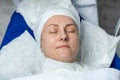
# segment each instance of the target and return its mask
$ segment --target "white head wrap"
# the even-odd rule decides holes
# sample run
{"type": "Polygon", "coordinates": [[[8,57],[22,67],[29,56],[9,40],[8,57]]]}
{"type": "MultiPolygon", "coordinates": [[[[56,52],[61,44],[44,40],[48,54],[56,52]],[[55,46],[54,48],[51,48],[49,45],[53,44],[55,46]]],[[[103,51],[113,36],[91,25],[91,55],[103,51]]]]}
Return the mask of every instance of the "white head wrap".
{"type": "Polygon", "coordinates": [[[17,11],[21,13],[24,17],[26,21],[29,26],[33,31],[35,35],[35,37],[39,45],[41,44],[41,43],[40,39],[42,30],[46,21],[51,17],[55,15],[64,15],[69,17],[73,19],[76,23],[79,29],[80,25],[80,19],[78,14],[76,10],[73,5],[72,6],[71,0],[24,0],[18,7],[17,11]]]}

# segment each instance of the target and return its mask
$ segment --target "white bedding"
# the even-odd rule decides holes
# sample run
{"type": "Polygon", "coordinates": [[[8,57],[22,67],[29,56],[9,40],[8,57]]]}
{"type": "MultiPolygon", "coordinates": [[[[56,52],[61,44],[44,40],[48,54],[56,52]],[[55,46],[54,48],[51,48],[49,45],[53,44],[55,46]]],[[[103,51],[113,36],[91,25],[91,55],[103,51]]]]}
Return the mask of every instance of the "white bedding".
{"type": "MultiPolygon", "coordinates": [[[[8,80],[14,78],[22,77],[24,76],[28,76],[41,73],[42,71],[41,67],[44,61],[44,56],[43,54],[39,54],[39,49],[35,41],[34,40],[26,30],[22,35],[13,40],[12,42],[5,46],[4,46],[0,52],[0,80],[8,80]],[[6,78],[7,79],[2,79],[2,78],[6,78]]],[[[56,80],[54,79],[50,79],[55,77],[55,75],[60,77],[60,80],[65,80],[63,79],[64,77],[62,76],[65,76],[65,79],[68,80],[78,80],[83,78],[83,80],[114,80],[120,80],[119,78],[120,76],[120,72],[115,70],[103,69],[101,70],[85,72],[73,72],[69,71],[65,72],[60,72],[56,74],[56,72],[44,74],[40,74],[40,80],[46,80],[46,78],[48,78],[51,80],[56,80]],[[49,75],[54,77],[51,77],[49,78],[49,75]],[[43,77],[46,75],[48,77],[43,77]],[[88,77],[91,79],[86,79],[88,77]],[[105,76],[105,78],[103,77],[101,76],[105,76]],[[77,79],[74,79],[75,78],[77,79]],[[116,78],[118,79],[115,79],[116,78]]],[[[86,60],[84,61],[89,61],[90,65],[90,68],[95,66],[95,68],[99,67],[100,68],[104,68],[110,66],[107,64],[113,60],[111,59],[109,59],[115,55],[111,56],[111,54],[115,51],[114,47],[112,48],[109,49],[109,46],[114,44],[108,44],[106,48],[104,48],[105,50],[101,49],[103,48],[102,46],[104,45],[96,47],[99,49],[94,48],[95,47],[96,46],[90,45],[94,47],[92,48],[93,47],[89,47],[93,49],[88,49],[86,53],[87,54],[90,54],[95,56],[86,56],[86,60]],[[103,52],[107,50],[107,49],[112,53],[106,54],[103,52]],[[100,52],[96,52],[96,50],[99,50],[100,52]],[[98,55],[94,55],[95,54],[96,54],[98,53],[98,55]],[[92,50],[93,51],[90,51],[88,50],[92,50]],[[90,53],[87,53],[88,51],[90,53]],[[95,49],[95,53],[94,50],[94,49],[95,49]],[[102,54],[99,54],[100,53],[102,54]],[[109,66],[106,66],[107,65],[109,66]]],[[[116,43],[120,38],[120,37],[114,38],[112,40],[107,38],[106,40],[112,41],[108,43],[114,43],[115,46],[116,44],[116,43]]],[[[100,27],[91,26],[91,25],[87,23],[85,24],[90,26],[86,28],[84,25],[84,28],[88,29],[92,29],[92,30],[100,27]],[[92,27],[94,28],[91,28],[92,27]]],[[[102,40],[101,38],[103,38],[103,35],[101,35],[102,37],[98,39],[96,40],[102,40]]],[[[103,30],[100,29],[100,30],[97,29],[97,33],[99,30],[99,32],[103,30]]],[[[37,79],[31,79],[29,80],[39,80],[37,79]]],[[[92,44],[93,39],[92,38],[91,43],[92,45],[93,43],[92,44]]],[[[91,31],[86,30],[88,31],[86,32],[91,32],[91,31]]],[[[83,41],[88,40],[90,39],[86,39],[83,41]]],[[[92,32],[94,33],[95,31],[96,33],[96,30],[92,32]]],[[[34,75],[33,78],[36,78],[34,75]]],[[[105,34],[104,31],[103,32],[103,34],[105,34]]],[[[23,79],[23,80],[27,80],[27,79],[23,79]]],[[[105,43],[104,40],[103,43],[105,43]]],[[[91,41],[86,41],[89,42],[91,41]]],[[[94,41],[95,43],[95,40],[94,41]]],[[[98,43],[97,44],[98,46],[98,43]]],[[[38,76],[39,78],[39,75],[38,76]]]]}
{"type": "Polygon", "coordinates": [[[108,68],[104,69],[100,69],[92,71],[83,71],[79,72],[73,71],[65,71],[57,72],[43,73],[37,75],[26,77],[19,78],[13,79],[11,80],[120,80],[120,71],[114,69],[108,68]]]}

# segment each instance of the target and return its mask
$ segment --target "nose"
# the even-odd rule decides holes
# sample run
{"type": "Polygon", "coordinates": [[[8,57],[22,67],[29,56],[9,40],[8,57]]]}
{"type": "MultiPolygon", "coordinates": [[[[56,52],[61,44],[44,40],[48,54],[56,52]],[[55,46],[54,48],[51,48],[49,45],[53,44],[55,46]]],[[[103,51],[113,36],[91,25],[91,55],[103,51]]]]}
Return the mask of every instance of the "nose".
{"type": "Polygon", "coordinates": [[[60,41],[68,41],[69,39],[68,34],[64,31],[61,32],[59,38],[60,36],[59,40],[60,38],[60,41]]]}

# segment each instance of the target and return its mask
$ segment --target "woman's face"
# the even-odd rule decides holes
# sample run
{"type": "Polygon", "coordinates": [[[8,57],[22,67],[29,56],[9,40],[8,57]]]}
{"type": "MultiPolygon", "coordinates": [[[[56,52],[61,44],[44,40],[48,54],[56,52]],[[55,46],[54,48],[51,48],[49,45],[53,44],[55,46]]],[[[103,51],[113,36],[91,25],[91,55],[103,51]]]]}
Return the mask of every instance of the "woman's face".
{"type": "Polygon", "coordinates": [[[66,16],[61,15],[57,15],[55,16],[54,16],[49,19],[48,20],[45,24],[42,32],[42,36],[41,40],[42,40],[41,44],[41,48],[46,57],[51,58],[58,61],[67,62],[74,62],[76,60],[76,56],[79,50],[79,34],[77,26],[75,22],[70,18],[66,16]]]}

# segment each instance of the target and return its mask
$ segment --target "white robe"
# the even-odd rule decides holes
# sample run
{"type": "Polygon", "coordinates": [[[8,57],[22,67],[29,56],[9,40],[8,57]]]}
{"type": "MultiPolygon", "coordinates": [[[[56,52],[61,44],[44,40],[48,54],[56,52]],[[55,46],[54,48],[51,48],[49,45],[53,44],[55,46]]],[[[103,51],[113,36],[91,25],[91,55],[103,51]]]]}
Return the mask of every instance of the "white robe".
{"type": "Polygon", "coordinates": [[[55,72],[51,72],[40,74],[27,77],[25,77],[13,79],[11,80],[120,80],[120,71],[118,71],[114,69],[107,68],[105,69],[101,69],[90,71],[68,71],[70,70],[55,72]]]}
{"type": "Polygon", "coordinates": [[[48,58],[47,59],[46,57],[45,62],[43,65],[43,72],[51,72],[56,71],[54,72],[61,71],[69,70],[72,71],[81,71],[83,68],[81,64],[77,62],[71,63],[67,63],[58,61],[48,58]]]}
{"type": "Polygon", "coordinates": [[[48,58],[46,58],[44,63],[43,66],[43,73],[42,73],[35,75],[25,77],[13,79],[11,80],[120,80],[120,71],[110,68],[98,69],[94,70],[90,70],[83,68],[83,64],[82,66],[81,64],[77,62],[71,63],[67,63],[58,61],[48,58]]]}

